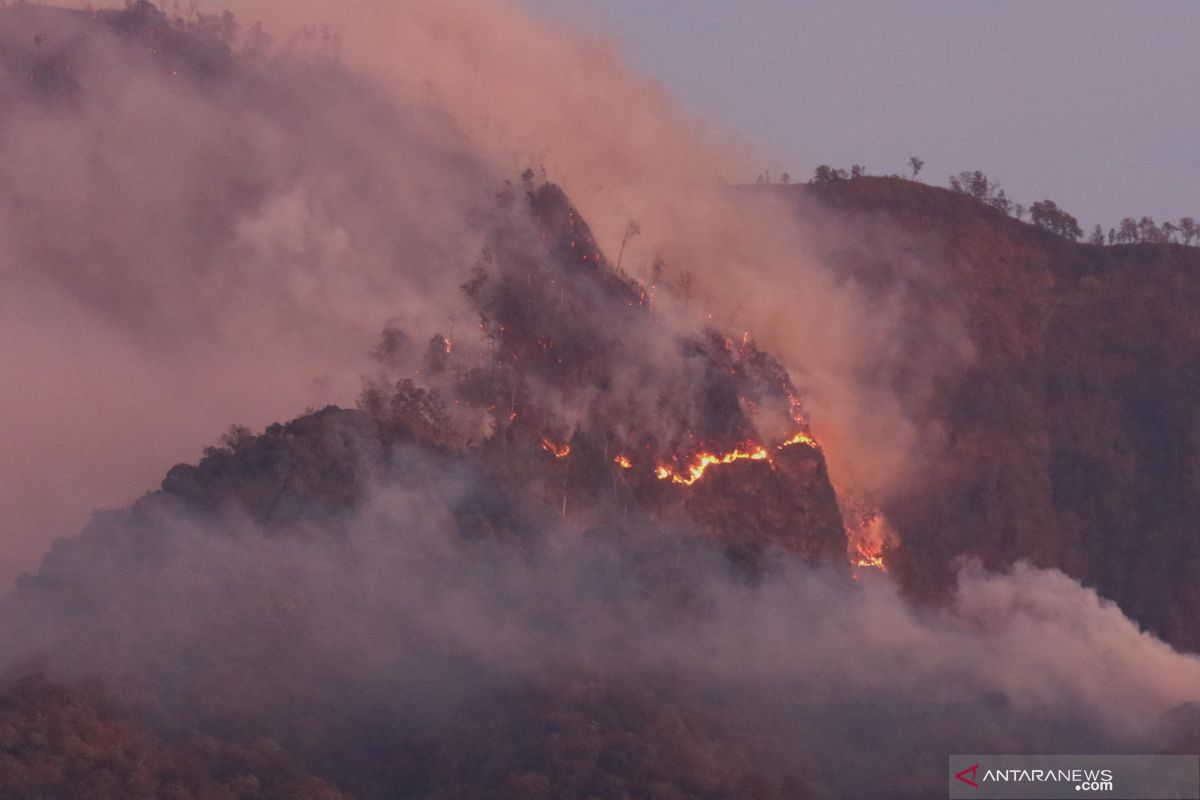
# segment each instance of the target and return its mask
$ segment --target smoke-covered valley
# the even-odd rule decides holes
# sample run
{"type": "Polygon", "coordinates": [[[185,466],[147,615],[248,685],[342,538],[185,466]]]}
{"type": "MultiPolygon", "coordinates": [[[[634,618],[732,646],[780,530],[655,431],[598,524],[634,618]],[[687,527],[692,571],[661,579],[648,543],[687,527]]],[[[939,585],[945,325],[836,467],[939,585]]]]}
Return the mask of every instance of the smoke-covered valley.
{"type": "Polygon", "coordinates": [[[0,606],[0,786],[7,796],[549,798],[925,797],[942,786],[947,752],[1175,752],[1200,737],[1200,658],[1185,651],[1196,624],[1159,615],[1187,586],[1122,595],[1073,548],[1082,526],[1036,541],[977,535],[974,516],[1010,520],[946,476],[950,462],[974,476],[973,424],[988,410],[947,399],[983,356],[975,296],[960,286],[955,241],[927,241],[865,202],[733,187],[748,156],[679,113],[657,87],[626,71],[609,47],[494,2],[244,4],[237,16],[169,15],[144,2],[116,11],[68,11],[21,4],[0,9],[0,320],[4,453],[0,458],[0,580],[18,578],[0,606]]]}

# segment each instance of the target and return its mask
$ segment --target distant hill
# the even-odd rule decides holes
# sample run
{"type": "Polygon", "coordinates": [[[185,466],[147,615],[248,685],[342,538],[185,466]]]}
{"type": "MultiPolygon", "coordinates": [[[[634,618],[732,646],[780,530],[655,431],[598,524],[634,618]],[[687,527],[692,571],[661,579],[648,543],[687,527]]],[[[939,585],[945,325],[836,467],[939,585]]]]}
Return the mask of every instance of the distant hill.
{"type": "MultiPolygon", "coordinates": [[[[908,408],[940,448],[929,459],[936,468],[921,473],[884,509],[904,540],[893,560],[898,575],[914,593],[936,595],[949,584],[953,559],[972,555],[994,568],[1022,559],[1063,570],[1118,603],[1126,613],[1177,647],[1200,652],[1200,322],[1200,249],[1176,244],[1089,245],[1073,242],[1012,218],[964,194],[898,178],[864,177],[819,185],[754,187],[793,198],[799,215],[826,222],[829,211],[842,220],[850,243],[827,249],[827,259],[870,291],[904,281],[933,308],[962,320],[976,354],[972,360],[946,368],[931,402],[914,400],[908,408]],[[914,278],[913,262],[928,270],[914,278]]],[[[918,350],[925,320],[913,309],[906,328],[918,350]]]]}

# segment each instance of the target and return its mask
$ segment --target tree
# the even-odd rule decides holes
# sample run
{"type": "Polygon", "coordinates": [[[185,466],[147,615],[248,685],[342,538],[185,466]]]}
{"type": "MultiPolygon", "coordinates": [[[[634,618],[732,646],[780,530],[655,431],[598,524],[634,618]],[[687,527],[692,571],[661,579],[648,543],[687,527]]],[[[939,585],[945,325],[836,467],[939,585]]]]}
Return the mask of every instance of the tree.
{"type": "Polygon", "coordinates": [[[923,160],[916,156],[911,156],[909,162],[912,172],[912,179],[916,180],[925,163],[923,160]]]}
{"type": "Polygon", "coordinates": [[[1052,200],[1044,200],[1030,205],[1030,217],[1033,224],[1070,240],[1078,240],[1083,234],[1076,218],[1060,208],[1052,200]]]}
{"type": "Polygon", "coordinates": [[[819,165],[814,172],[814,176],[811,182],[815,185],[823,185],[847,179],[847,175],[845,170],[832,168],[827,165],[819,165]]]}
{"type": "Polygon", "coordinates": [[[1183,245],[1190,245],[1192,241],[1200,239],[1200,230],[1194,218],[1188,217],[1182,217],[1178,224],[1178,229],[1183,245]]]}
{"type": "Polygon", "coordinates": [[[439,333],[435,333],[431,338],[427,347],[425,359],[425,370],[427,374],[437,374],[445,371],[452,349],[451,341],[439,333]]]}
{"type": "Polygon", "coordinates": [[[967,194],[978,200],[987,201],[992,191],[992,187],[986,175],[977,169],[973,171],[964,171],[950,178],[950,188],[955,191],[967,194]]]}
{"type": "Polygon", "coordinates": [[[1117,243],[1136,243],[1139,239],[1139,233],[1137,221],[1130,217],[1126,217],[1120,222],[1117,233],[1117,243]]]}
{"type": "Polygon", "coordinates": [[[1138,223],[1138,232],[1140,241],[1148,243],[1155,243],[1161,241],[1162,236],[1161,232],[1156,225],[1151,217],[1143,216],[1138,223]]]}
{"type": "Polygon", "coordinates": [[[1098,223],[1094,228],[1089,238],[1089,244],[1096,245],[1103,245],[1105,242],[1104,232],[1101,226],[1098,223]]]}
{"type": "Polygon", "coordinates": [[[791,177],[789,172],[783,172],[780,177],[781,183],[786,185],[791,183],[791,177]]]}
{"type": "Polygon", "coordinates": [[[615,268],[619,271],[624,251],[628,242],[633,238],[637,236],[642,232],[640,226],[634,221],[630,221],[627,225],[621,243],[615,268]]]}
{"type": "Polygon", "coordinates": [[[992,196],[987,199],[987,203],[992,207],[1007,215],[1010,212],[1012,205],[1002,188],[998,188],[992,196]]]}
{"type": "Polygon", "coordinates": [[[866,174],[866,168],[862,165],[856,164],[851,166],[850,178],[860,178],[866,174]]]}

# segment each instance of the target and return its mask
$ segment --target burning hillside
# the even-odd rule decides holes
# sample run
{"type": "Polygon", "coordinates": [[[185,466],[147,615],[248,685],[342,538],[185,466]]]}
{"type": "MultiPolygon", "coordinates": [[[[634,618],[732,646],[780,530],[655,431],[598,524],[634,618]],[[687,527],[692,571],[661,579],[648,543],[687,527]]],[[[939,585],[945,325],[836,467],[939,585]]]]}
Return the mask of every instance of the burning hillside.
{"type": "Polygon", "coordinates": [[[421,0],[339,19],[348,35],[313,26],[274,46],[266,30],[225,16],[171,17],[143,1],[117,11],[0,7],[0,153],[4,286],[11,294],[0,332],[30,357],[12,365],[13,417],[25,420],[4,468],[25,482],[3,496],[22,515],[62,486],[165,472],[158,489],[56,541],[0,602],[0,795],[7,797],[144,797],[465,800],[773,800],[871,796],[926,797],[943,787],[946,752],[1173,750],[1193,740],[1200,660],[1170,649],[1065,574],[1020,563],[999,574],[952,560],[930,518],[973,505],[897,491],[896,463],[927,477],[912,438],[938,427],[906,406],[959,361],[908,358],[910,297],[859,264],[800,260],[791,206],[770,201],[750,212],[680,164],[714,152],[601,52],[490,0],[464,5],[421,0]],[[235,425],[197,461],[164,469],[150,455],[185,453],[216,416],[235,425]],[[921,566],[952,578],[927,592],[921,566]],[[600,96],[577,98],[584,74],[600,96]],[[559,147],[539,149],[542,127],[559,147]]]}

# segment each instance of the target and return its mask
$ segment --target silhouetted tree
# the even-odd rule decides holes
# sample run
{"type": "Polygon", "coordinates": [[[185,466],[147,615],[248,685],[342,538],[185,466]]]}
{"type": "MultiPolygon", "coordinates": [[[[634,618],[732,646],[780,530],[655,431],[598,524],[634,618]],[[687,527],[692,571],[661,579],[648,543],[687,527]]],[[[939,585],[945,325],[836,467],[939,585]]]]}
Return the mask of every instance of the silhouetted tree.
{"type": "Polygon", "coordinates": [[[912,173],[912,179],[916,180],[925,163],[923,160],[915,156],[909,158],[909,163],[912,173]]]}
{"type": "Polygon", "coordinates": [[[981,202],[1006,214],[1011,214],[1018,219],[1022,219],[1025,213],[1025,207],[1019,204],[1014,204],[1007,196],[1003,188],[998,184],[991,181],[981,170],[965,171],[950,177],[949,182],[950,188],[955,191],[966,194],[981,202]]]}
{"type": "Polygon", "coordinates": [[[987,201],[989,205],[1006,214],[1010,212],[1012,205],[1002,188],[998,188],[987,201]]]}
{"type": "Polygon", "coordinates": [[[846,180],[848,176],[844,170],[840,169],[835,169],[823,164],[818,166],[814,172],[814,176],[811,183],[815,185],[822,185],[832,183],[841,180],[846,180]]]}
{"type": "Polygon", "coordinates": [[[401,329],[389,324],[382,332],[381,339],[372,354],[376,359],[387,366],[396,367],[402,365],[408,346],[408,335],[401,329]]]}
{"type": "Polygon", "coordinates": [[[965,171],[950,177],[950,188],[955,191],[967,194],[981,201],[986,201],[990,195],[991,185],[986,175],[978,170],[973,171],[965,171]]]}
{"type": "Polygon", "coordinates": [[[1098,223],[1094,228],[1089,238],[1089,244],[1096,245],[1103,245],[1105,241],[1104,233],[1102,228],[1098,223]]]}
{"type": "Polygon", "coordinates": [[[1155,243],[1161,241],[1161,232],[1156,225],[1151,217],[1143,216],[1138,223],[1138,233],[1140,241],[1148,243],[1155,243]]]}
{"type": "Polygon", "coordinates": [[[1060,208],[1052,200],[1044,200],[1030,205],[1030,216],[1032,224],[1071,240],[1078,240],[1082,235],[1082,230],[1074,217],[1060,208]]]}
{"type": "Polygon", "coordinates": [[[623,253],[629,241],[641,233],[641,227],[634,221],[630,221],[627,225],[621,243],[615,268],[620,269],[623,253]]]}
{"type": "Polygon", "coordinates": [[[1137,221],[1130,217],[1125,217],[1119,224],[1116,239],[1117,243],[1136,243],[1139,239],[1139,231],[1137,221]]]}
{"type": "Polygon", "coordinates": [[[451,341],[439,333],[435,333],[431,338],[427,347],[425,361],[425,371],[429,374],[436,374],[444,371],[448,362],[452,347],[451,341]]]}
{"type": "Polygon", "coordinates": [[[1200,229],[1193,217],[1184,217],[1179,220],[1178,229],[1183,245],[1190,245],[1192,241],[1200,239],[1200,229]]]}

